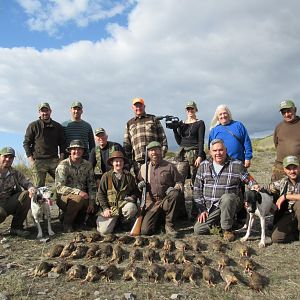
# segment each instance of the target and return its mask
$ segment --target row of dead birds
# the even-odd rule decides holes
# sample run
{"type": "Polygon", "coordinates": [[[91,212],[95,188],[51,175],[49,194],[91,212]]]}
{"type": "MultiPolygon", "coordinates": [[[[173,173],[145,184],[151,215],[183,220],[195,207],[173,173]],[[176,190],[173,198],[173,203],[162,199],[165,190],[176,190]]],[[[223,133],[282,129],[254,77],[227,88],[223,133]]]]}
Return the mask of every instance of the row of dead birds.
{"type": "MultiPolygon", "coordinates": [[[[137,281],[140,276],[140,270],[134,263],[142,257],[148,265],[147,270],[148,277],[156,282],[160,279],[164,279],[179,284],[180,280],[186,280],[194,284],[202,270],[202,277],[210,286],[214,286],[218,273],[216,270],[208,266],[208,260],[201,252],[204,246],[197,238],[193,237],[187,242],[180,240],[172,240],[168,238],[164,239],[163,243],[157,236],[147,238],[139,236],[135,238],[127,235],[119,237],[113,234],[107,235],[103,237],[98,233],[93,233],[87,237],[80,233],[74,236],[74,240],[65,245],[54,245],[47,255],[48,257],[52,258],[56,257],[77,259],[85,257],[90,259],[94,257],[103,258],[110,258],[107,266],[99,267],[95,265],[89,267],[79,264],[73,265],[64,261],[54,265],[45,261],[35,268],[34,276],[46,276],[49,271],[61,274],[67,273],[69,280],[80,278],[84,281],[96,281],[102,279],[111,281],[120,270],[115,264],[124,261],[126,251],[123,249],[122,244],[131,244],[132,242],[133,247],[129,255],[130,262],[125,268],[122,276],[124,280],[132,280],[137,281]],[[159,256],[164,266],[159,265],[155,262],[158,255],[155,249],[160,249],[159,256]],[[193,259],[187,254],[186,250],[193,250],[193,259]],[[93,243],[89,247],[85,243],[93,243]],[[177,265],[182,263],[182,269],[177,265]],[[147,245],[144,249],[138,248],[147,245]],[[160,274],[164,271],[164,277],[160,274]],[[110,244],[117,241],[113,246],[110,244]]],[[[242,242],[235,242],[232,247],[240,256],[239,264],[243,267],[244,272],[250,275],[249,286],[258,291],[262,290],[264,283],[264,278],[259,273],[254,271],[255,265],[254,261],[249,257],[250,253],[250,248],[242,242]]],[[[225,254],[226,245],[220,240],[216,240],[211,243],[211,249],[219,254],[217,262],[220,276],[226,282],[225,290],[228,290],[230,285],[238,283],[239,281],[235,274],[229,266],[231,261],[230,257],[225,254]]]]}

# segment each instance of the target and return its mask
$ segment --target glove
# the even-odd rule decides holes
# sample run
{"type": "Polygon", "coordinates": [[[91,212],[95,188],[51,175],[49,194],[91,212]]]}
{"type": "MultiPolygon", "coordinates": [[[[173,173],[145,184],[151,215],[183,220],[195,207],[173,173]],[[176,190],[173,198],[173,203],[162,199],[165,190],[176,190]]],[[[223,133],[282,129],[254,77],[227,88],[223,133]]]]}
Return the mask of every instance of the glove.
{"type": "Polygon", "coordinates": [[[142,182],[139,182],[137,186],[138,186],[138,189],[142,191],[144,187],[145,189],[146,185],[145,181],[140,181],[142,182]]]}
{"type": "Polygon", "coordinates": [[[167,195],[171,192],[177,190],[173,187],[169,187],[166,191],[166,195],[167,195]]]}

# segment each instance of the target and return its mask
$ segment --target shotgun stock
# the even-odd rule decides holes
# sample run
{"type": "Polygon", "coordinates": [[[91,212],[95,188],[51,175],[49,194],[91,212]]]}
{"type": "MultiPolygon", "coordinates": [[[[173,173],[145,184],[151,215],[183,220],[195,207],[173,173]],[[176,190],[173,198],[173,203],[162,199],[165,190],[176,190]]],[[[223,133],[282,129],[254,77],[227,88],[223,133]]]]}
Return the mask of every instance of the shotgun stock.
{"type": "Polygon", "coordinates": [[[147,192],[148,180],[148,151],[146,146],[145,153],[145,167],[146,165],[145,172],[145,186],[143,189],[142,197],[141,200],[139,213],[137,218],[130,232],[131,237],[132,236],[136,236],[140,235],[142,223],[145,211],[146,203],[147,192]]]}

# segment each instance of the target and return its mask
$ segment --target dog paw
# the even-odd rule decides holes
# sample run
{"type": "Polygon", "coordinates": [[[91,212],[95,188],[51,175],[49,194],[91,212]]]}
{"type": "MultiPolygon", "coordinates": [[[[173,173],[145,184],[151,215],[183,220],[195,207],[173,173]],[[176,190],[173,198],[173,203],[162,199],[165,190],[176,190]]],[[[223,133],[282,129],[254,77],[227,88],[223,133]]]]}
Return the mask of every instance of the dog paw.
{"type": "Polygon", "coordinates": [[[265,246],[265,242],[260,242],[259,244],[259,248],[264,248],[265,246]]]}
{"type": "Polygon", "coordinates": [[[41,239],[43,236],[43,234],[38,234],[37,237],[37,239],[41,239]]]}
{"type": "Polygon", "coordinates": [[[244,237],[239,240],[242,242],[246,242],[248,238],[246,237],[244,237]]]}
{"type": "Polygon", "coordinates": [[[55,235],[55,231],[54,233],[51,229],[48,233],[50,237],[51,236],[55,235]]]}

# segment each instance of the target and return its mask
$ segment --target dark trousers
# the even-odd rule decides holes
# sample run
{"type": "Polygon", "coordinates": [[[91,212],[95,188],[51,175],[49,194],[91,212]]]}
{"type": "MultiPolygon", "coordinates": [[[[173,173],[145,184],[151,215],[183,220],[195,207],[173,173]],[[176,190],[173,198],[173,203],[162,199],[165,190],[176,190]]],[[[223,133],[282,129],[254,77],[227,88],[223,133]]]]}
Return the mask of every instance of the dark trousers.
{"type": "Polygon", "coordinates": [[[274,230],[272,234],[272,241],[275,243],[285,243],[297,240],[299,238],[300,226],[300,201],[296,201],[294,205],[293,204],[292,212],[290,212],[286,211],[286,213],[281,215],[281,216],[275,225],[274,230]]]}
{"type": "Polygon", "coordinates": [[[19,192],[15,194],[14,194],[5,201],[6,202],[0,203],[0,223],[4,222],[7,216],[9,215],[13,215],[11,226],[12,229],[23,229],[23,224],[26,218],[28,212],[30,208],[31,202],[28,191],[22,191],[24,192],[19,192]]]}
{"type": "Polygon", "coordinates": [[[158,229],[158,225],[162,223],[165,217],[165,224],[173,227],[175,219],[178,213],[178,205],[180,201],[181,194],[177,191],[171,191],[166,197],[161,200],[156,201],[151,203],[151,205],[146,209],[146,213],[143,219],[141,230],[141,235],[151,235],[156,233],[158,229]]]}

